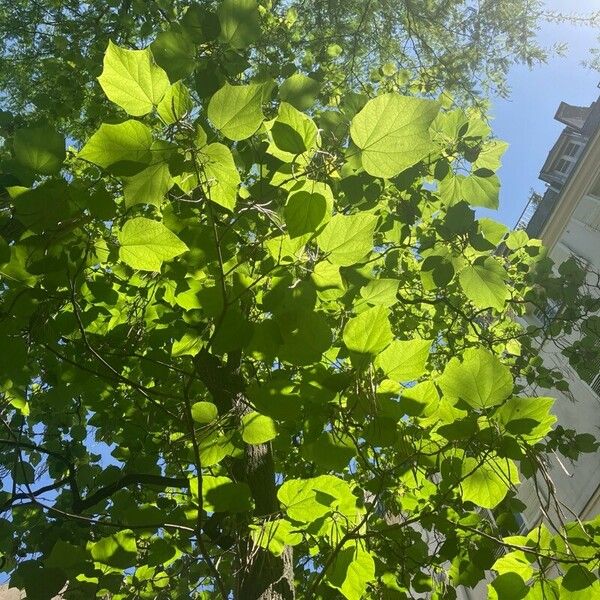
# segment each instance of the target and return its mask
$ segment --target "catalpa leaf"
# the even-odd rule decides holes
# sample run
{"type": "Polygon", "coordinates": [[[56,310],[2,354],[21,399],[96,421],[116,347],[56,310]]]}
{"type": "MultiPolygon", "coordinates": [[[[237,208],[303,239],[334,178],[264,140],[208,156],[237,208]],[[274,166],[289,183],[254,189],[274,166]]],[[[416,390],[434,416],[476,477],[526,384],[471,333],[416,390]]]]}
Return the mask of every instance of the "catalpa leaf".
{"type": "Polygon", "coordinates": [[[378,356],[375,363],[386,375],[390,379],[401,382],[413,381],[425,373],[426,364],[431,346],[431,340],[412,339],[414,340],[395,340],[382,352],[378,356]]]}
{"type": "Polygon", "coordinates": [[[550,412],[554,403],[554,398],[548,397],[512,397],[499,407],[493,415],[493,419],[502,425],[505,430],[512,434],[518,435],[532,444],[539,441],[548,434],[557,418],[550,412]]]}
{"type": "Polygon", "coordinates": [[[477,308],[493,308],[499,311],[503,310],[507,300],[510,296],[510,292],[505,281],[508,277],[505,268],[492,256],[477,258],[472,265],[465,266],[459,273],[459,281],[464,292],[477,308]]]}
{"type": "Polygon", "coordinates": [[[462,399],[475,409],[484,409],[499,404],[511,395],[513,388],[513,379],[509,369],[488,351],[481,348],[470,348],[463,353],[462,361],[455,357],[448,362],[438,381],[444,395],[450,398],[462,399]]]}
{"type": "Polygon", "coordinates": [[[160,271],[163,262],[170,260],[188,250],[187,246],[177,236],[161,223],[142,217],[137,217],[126,222],[118,234],[120,246],[119,254],[122,261],[134,269],[148,271],[160,271]]]}
{"type": "Polygon", "coordinates": [[[335,214],[317,238],[317,242],[322,251],[326,253],[330,262],[337,265],[346,266],[353,265],[365,257],[373,248],[373,237],[378,218],[372,214],[361,214],[349,215],[335,214]]]}
{"type": "Polygon", "coordinates": [[[360,542],[348,542],[338,553],[326,574],[326,582],[331,586],[339,590],[347,600],[359,600],[363,598],[368,583],[375,578],[375,562],[369,553],[360,542]]]}
{"type": "Polygon", "coordinates": [[[141,122],[134,120],[128,120],[118,124],[102,124],[98,130],[94,133],[79,153],[80,158],[105,169],[109,169],[117,174],[130,175],[137,173],[151,163],[151,155],[152,137],[150,129],[141,122]]]}
{"type": "Polygon", "coordinates": [[[367,173],[376,177],[391,178],[420,161],[435,148],[429,134],[429,128],[439,109],[439,104],[432,101],[403,96],[395,93],[387,93],[370,100],[360,112],[353,118],[350,131],[353,142],[362,150],[361,159],[363,167],[367,173]]]}
{"type": "Polygon", "coordinates": [[[161,162],[150,166],[131,177],[125,179],[124,186],[124,193],[125,203],[127,207],[137,204],[151,204],[159,207],[165,196],[173,185],[173,181],[170,174],[168,164],[161,162]]]}
{"type": "Polygon", "coordinates": [[[500,184],[499,178],[494,173],[486,174],[484,175],[471,174],[460,181],[461,197],[468,202],[471,206],[475,206],[493,209],[498,209],[500,184]]]}
{"type": "Polygon", "coordinates": [[[176,122],[181,119],[192,110],[193,105],[190,93],[183,83],[179,81],[169,87],[157,107],[157,112],[161,119],[167,124],[171,124],[176,122]]]}
{"type": "MultiPolygon", "coordinates": [[[[203,510],[210,512],[245,512],[251,509],[252,505],[252,500],[249,486],[243,482],[234,482],[228,477],[203,475],[201,479],[202,483],[202,497],[203,501],[202,506],[203,510]]],[[[198,477],[190,478],[190,489],[192,496],[197,499],[199,495],[198,477]]]]}
{"type": "Polygon", "coordinates": [[[363,354],[376,355],[387,346],[392,341],[393,335],[388,317],[390,312],[384,307],[378,306],[369,309],[348,321],[343,330],[343,339],[344,343],[349,350],[363,354]]]}
{"type": "Polygon", "coordinates": [[[387,278],[380,278],[369,282],[368,284],[360,289],[360,295],[364,302],[373,305],[390,307],[397,303],[397,294],[400,280],[387,278]]]}
{"type": "Polygon", "coordinates": [[[142,116],[149,113],[160,102],[170,85],[168,77],[164,70],[155,64],[153,56],[150,49],[138,50],[130,50],[117,46],[110,40],[104,59],[104,68],[98,80],[107,97],[113,102],[125,110],[131,116],[142,116]]]}
{"type": "Polygon", "coordinates": [[[124,569],[135,565],[137,558],[137,546],[133,531],[129,530],[123,530],[109,536],[101,538],[96,542],[89,545],[89,551],[94,561],[118,569],[124,569]]]}
{"type": "Polygon", "coordinates": [[[234,85],[227,84],[214,94],[209,102],[207,114],[211,122],[228,138],[236,141],[246,139],[257,131],[264,119],[262,111],[262,99],[265,87],[263,84],[234,85]]]}
{"type": "Polygon", "coordinates": [[[284,519],[276,519],[271,521],[267,521],[261,526],[251,526],[251,533],[254,543],[263,548],[268,548],[275,556],[280,556],[287,546],[293,546],[301,543],[303,539],[302,532],[288,520],[284,519]]]}
{"type": "Polygon", "coordinates": [[[281,86],[279,90],[279,95],[282,100],[290,104],[299,110],[305,110],[311,107],[316,100],[320,87],[319,82],[312,78],[300,73],[296,73],[286,79],[281,86]]]}
{"type": "Polygon", "coordinates": [[[277,427],[274,421],[269,417],[254,411],[243,416],[242,421],[242,438],[245,443],[253,445],[262,444],[274,439],[277,435],[277,427]]]}
{"type": "Polygon", "coordinates": [[[202,148],[198,156],[202,166],[204,176],[202,181],[206,196],[213,202],[229,210],[233,210],[236,202],[238,187],[240,183],[240,176],[228,146],[218,143],[212,143],[202,148]]]}
{"type": "Polygon", "coordinates": [[[274,120],[264,123],[269,131],[271,142],[268,149],[269,153],[279,159],[287,162],[298,161],[298,156],[307,154],[315,149],[320,139],[317,126],[312,119],[286,102],[282,102],[279,108],[278,115],[274,120]]]}
{"type": "Polygon", "coordinates": [[[221,36],[222,40],[228,43],[235,49],[242,49],[247,47],[251,44],[259,37],[261,32],[260,21],[260,15],[258,9],[258,3],[254,0],[223,0],[219,5],[217,12],[221,28],[221,36]]]}
{"type": "Polygon", "coordinates": [[[312,522],[329,513],[336,510],[354,520],[361,511],[356,505],[357,499],[352,492],[351,488],[347,482],[333,475],[321,475],[317,477],[306,479],[291,479],[283,483],[277,492],[277,496],[283,506],[286,513],[291,520],[307,523],[312,522]]]}
{"type": "Polygon", "coordinates": [[[191,407],[191,411],[193,420],[198,423],[205,424],[210,423],[217,419],[218,415],[218,411],[217,407],[214,403],[205,401],[200,401],[195,403],[191,407]]]}
{"type": "Polygon", "coordinates": [[[327,215],[327,202],[324,195],[317,193],[310,193],[306,191],[301,191],[291,194],[284,209],[284,216],[290,238],[295,238],[307,234],[313,233],[325,219],[327,215]]]}
{"type": "Polygon", "coordinates": [[[59,171],[65,158],[65,138],[54,130],[47,127],[32,127],[15,131],[13,143],[16,159],[25,167],[30,170],[44,175],[53,175],[59,171]]]}
{"type": "Polygon", "coordinates": [[[172,29],[159,33],[155,40],[151,45],[151,50],[156,62],[168,75],[171,82],[176,82],[192,73],[196,64],[195,55],[195,45],[185,32],[172,29]]]}
{"type": "Polygon", "coordinates": [[[494,458],[486,457],[484,461],[471,457],[463,459],[461,470],[461,494],[464,501],[469,501],[481,507],[491,509],[496,507],[504,498],[511,487],[519,483],[519,478],[517,470],[512,460],[503,458],[494,458]]]}

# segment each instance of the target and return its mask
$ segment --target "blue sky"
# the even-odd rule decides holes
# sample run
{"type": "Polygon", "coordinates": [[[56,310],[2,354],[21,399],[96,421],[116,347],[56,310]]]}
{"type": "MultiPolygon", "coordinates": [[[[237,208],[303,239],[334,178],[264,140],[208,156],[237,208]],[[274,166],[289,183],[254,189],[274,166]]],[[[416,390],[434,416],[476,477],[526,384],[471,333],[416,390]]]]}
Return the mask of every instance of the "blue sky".
{"type": "MultiPolygon", "coordinates": [[[[507,100],[494,99],[492,105],[493,129],[496,136],[510,143],[510,147],[504,156],[503,167],[499,173],[502,183],[500,199],[500,209],[494,217],[510,226],[514,226],[526,202],[531,187],[543,192],[545,185],[536,178],[547,155],[563,126],[552,118],[561,100],[578,105],[587,105],[600,96],[600,73],[591,71],[580,65],[582,60],[589,56],[589,48],[599,46],[597,39],[600,29],[562,24],[544,23],[540,29],[539,40],[545,47],[560,41],[568,43],[567,57],[551,58],[547,64],[528,69],[520,66],[511,69],[508,80],[512,90],[511,95],[507,100]]],[[[546,4],[550,10],[558,10],[569,13],[573,11],[584,14],[600,9],[600,0],[579,0],[574,2],[562,0],[549,0],[546,4]]]]}

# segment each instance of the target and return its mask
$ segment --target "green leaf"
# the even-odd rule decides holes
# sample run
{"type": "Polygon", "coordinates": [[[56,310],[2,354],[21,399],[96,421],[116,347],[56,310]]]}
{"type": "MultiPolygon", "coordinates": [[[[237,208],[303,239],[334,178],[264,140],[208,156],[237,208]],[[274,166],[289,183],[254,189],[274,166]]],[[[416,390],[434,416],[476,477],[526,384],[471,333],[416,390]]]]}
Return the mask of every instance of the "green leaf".
{"type": "Polygon", "coordinates": [[[47,126],[16,129],[14,136],[13,144],[16,159],[20,164],[34,172],[46,175],[52,175],[58,173],[66,156],[65,149],[65,140],[63,136],[47,126]]]}
{"type": "Polygon", "coordinates": [[[352,139],[358,148],[362,150],[361,158],[363,167],[367,173],[376,177],[391,178],[425,158],[434,148],[429,133],[429,128],[440,108],[436,102],[403,96],[393,93],[387,93],[370,100],[365,106],[352,120],[350,131],[352,139]]]}
{"type": "Polygon", "coordinates": [[[193,105],[189,90],[186,87],[182,82],[177,82],[169,87],[157,107],[158,114],[166,124],[173,124],[181,119],[192,110],[193,105]]]}
{"type": "Polygon", "coordinates": [[[213,8],[205,6],[199,3],[195,3],[187,7],[181,19],[181,24],[187,34],[192,38],[194,42],[199,43],[214,40],[218,32],[219,25],[215,14],[209,9],[213,8]]]}
{"type": "Polygon", "coordinates": [[[165,71],[155,64],[151,51],[147,48],[143,50],[130,50],[118,47],[110,40],[104,58],[104,68],[98,80],[107,97],[132,116],[142,116],[149,113],[162,99],[170,84],[169,80],[165,71]]]}
{"type": "Polygon", "coordinates": [[[508,227],[502,223],[498,222],[486,217],[482,217],[478,222],[480,231],[483,236],[494,245],[496,246],[501,242],[508,230],[508,227]]]}
{"type": "Polygon", "coordinates": [[[150,47],[156,63],[167,73],[171,82],[176,82],[192,73],[196,64],[195,56],[196,50],[195,45],[191,39],[183,32],[176,31],[172,29],[159,33],[150,47]]]}
{"type": "Polygon", "coordinates": [[[509,433],[518,435],[531,444],[536,443],[545,437],[551,429],[557,418],[550,412],[554,403],[554,398],[548,397],[512,397],[496,410],[492,418],[501,424],[509,433]]]}
{"type": "Polygon", "coordinates": [[[462,399],[475,409],[482,409],[497,405],[510,396],[513,389],[513,379],[509,369],[505,366],[492,354],[481,348],[471,348],[464,351],[462,363],[456,356],[449,361],[438,381],[444,395],[450,398],[462,399]]]}
{"type": "Polygon", "coordinates": [[[306,191],[300,191],[291,194],[284,209],[284,217],[290,238],[294,238],[315,232],[321,223],[325,220],[328,215],[327,210],[327,200],[322,194],[316,193],[310,193],[306,191]]]}
{"type": "Polygon", "coordinates": [[[246,139],[255,133],[265,119],[262,110],[262,100],[265,86],[261,84],[237,85],[226,84],[214,94],[209,103],[207,113],[210,120],[224,136],[235,141],[246,139]]]}
{"type": "Polygon", "coordinates": [[[382,350],[389,345],[393,338],[393,335],[388,317],[390,312],[384,307],[378,306],[369,309],[348,321],[343,330],[343,339],[344,343],[349,350],[363,354],[377,355],[382,350]]]}
{"type": "Polygon", "coordinates": [[[327,470],[337,471],[341,471],[345,469],[352,458],[356,456],[357,452],[356,447],[350,438],[344,436],[337,431],[334,435],[326,431],[321,434],[314,442],[303,444],[302,453],[306,460],[327,470]]]}
{"type": "Polygon", "coordinates": [[[511,486],[519,483],[519,478],[517,470],[514,464],[510,459],[488,457],[482,460],[471,457],[464,458],[461,469],[461,492],[463,500],[472,502],[481,507],[491,509],[496,507],[505,497],[511,486]]]}
{"type": "Polygon", "coordinates": [[[400,283],[398,279],[380,278],[371,281],[365,286],[360,289],[360,295],[364,302],[373,305],[390,307],[398,302],[397,297],[398,288],[400,283]]]}
{"type": "Polygon", "coordinates": [[[250,386],[247,391],[248,397],[259,412],[279,420],[293,419],[298,416],[301,406],[300,397],[294,386],[288,379],[275,378],[259,386],[250,386]]]}
{"type": "Polygon", "coordinates": [[[560,598],[570,600],[588,600],[600,594],[600,583],[596,575],[582,565],[572,565],[566,572],[561,583],[560,598]]]}
{"type": "Polygon", "coordinates": [[[174,184],[170,174],[168,164],[162,162],[150,166],[131,177],[125,179],[124,186],[124,197],[126,206],[130,207],[136,204],[151,204],[156,206],[160,206],[165,196],[174,184]]]}
{"type": "Polygon", "coordinates": [[[91,137],[79,153],[80,158],[105,169],[109,169],[117,174],[130,174],[138,172],[151,163],[151,154],[152,138],[150,128],[136,120],[128,120],[119,124],[102,124],[98,130],[91,137]]]}
{"type": "Polygon", "coordinates": [[[508,276],[503,266],[491,256],[477,258],[472,265],[465,266],[459,273],[459,281],[464,292],[478,309],[493,308],[499,311],[503,310],[507,301],[510,296],[510,292],[505,282],[508,276]]]}
{"type": "Polygon", "coordinates": [[[64,570],[74,568],[74,567],[78,568],[86,561],[86,556],[82,548],[65,541],[58,539],[52,548],[52,549],[45,562],[45,566],[51,568],[58,568],[64,570]]]}
{"type": "Polygon", "coordinates": [[[502,163],[501,158],[510,145],[506,142],[498,139],[494,139],[485,142],[477,157],[476,161],[473,164],[473,170],[484,169],[492,171],[497,171],[502,163]]]}
{"type": "Polygon", "coordinates": [[[118,569],[124,569],[135,565],[137,560],[137,549],[136,540],[133,531],[129,530],[124,530],[103,538],[89,545],[89,550],[94,561],[118,569]]]}
{"type": "Polygon", "coordinates": [[[432,342],[429,340],[414,339],[410,340],[395,340],[382,352],[378,356],[375,363],[385,374],[389,378],[396,381],[403,382],[413,381],[425,373],[426,365],[432,342]]]}
{"type": "Polygon", "coordinates": [[[11,258],[11,249],[4,237],[0,236],[0,265],[5,264],[9,262],[11,258]]]}
{"type": "Polygon", "coordinates": [[[500,575],[491,582],[490,586],[495,591],[497,600],[520,600],[528,594],[529,588],[518,574],[513,572],[500,575]]]}
{"type": "Polygon", "coordinates": [[[174,341],[172,346],[171,353],[171,357],[190,356],[196,356],[205,344],[201,337],[196,334],[187,332],[179,339],[174,341]]]}
{"type": "Polygon", "coordinates": [[[279,97],[284,101],[292,105],[297,109],[302,111],[306,110],[312,106],[316,100],[321,85],[315,80],[300,73],[296,73],[285,80],[279,90],[279,97]]]}
{"type": "Polygon", "coordinates": [[[221,39],[236,49],[242,49],[247,47],[259,38],[261,32],[260,15],[258,9],[258,5],[255,0],[223,0],[220,4],[217,10],[218,17],[221,25],[221,39]]]}
{"type": "MultiPolygon", "coordinates": [[[[245,482],[233,482],[229,477],[202,475],[202,484],[203,509],[209,512],[230,512],[235,513],[249,511],[252,507],[252,502],[250,488],[245,482]]],[[[190,490],[193,497],[198,498],[199,489],[198,484],[198,477],[190,478],[190,490]]]]}
{"type": "Polygon", "coordinates": [[[334,289],[343,290],[344,288],[344,284],[340,272],[340,267],[332,264],[328,261],[323,261],[315,264],[311,278],[311,279],[317,289],[322,290],[334,289]]]}
{"type": "Polygon", "coordinates": [[[217,419],[218,415],[218,409],[214,403],[205,401],[201,401],[193,404],[191,407],[192,419],[196,422],[204,424],[210,423],[217,419]]]}
{"type": "Polygon", "coordinates": [[[213,143],[204,147],[199,154],[199,159],[204,172],[203,185],[204,190],[209,200],[229,210],[233,210],[235,206],[240,177],[231,152],[227,146],[219,143],[213,143]]]}
{"type": "Polygon", "coordinates": [[[274,555],[281,556],[286,546],[293,546],[302,542],[303,537],[301,532],[291,523],[284,519],[276,519],[271,521],[267,521],[261,526],[251,526],[251,534],[255,544],[263,548],[269,549],[274,555]]]}
{"type": "Polygon", "coordinates": [[[321,517],[335,510],[349,517],[355,518],[360,511],[356,507],[356,498],[347,482],[332,475],[321,475],[317,477],[306,479],[291,479],[284,482],[277,492],[277,496],[282,504],[287,515],[291,520],[307,523],[315,521],[321,517]]]}
{"type": "Polygon", "coordinates": [[[364,547],[361,542],[352,541],[346,543],[338,553],[326,574],[326,582],[331,586],[337,589],[349,600],[359,600],[363,597],[369,582],[375,579],[375,563],[371,555],[364,547]]]}
{"type": "Polygon", "coordinates": [[[210,467],[216,465],[226,457],[235,454],[235,448],[232,441],[233,431],[226,434],[216,431],[212,431],[205,436],[200,438],[199,442],[200,450],[200,457],[203,467],[210,467]]]}
{"type": "Polygon", "coordinates": [[[521,230],[517,230],[511,232],[506,238],[505,243],[507,247],[511,250],[517,250],[527,245],[530,239],[528,235],[525,231],[521,230]]]}
{"type": "Polygon", "coordinates": [[[330,262],[337,265],[348,266],[355,264],[365,257],[373,248],[373,238],[378,219],[375,215],[367,213],[350,215],[335,214],[317,238],[317,242],[321,250],[327,254],[330,262]]]}
{"type": "Polygon", "coordinates": [[[254,411],[247,414],[242,417],[242,438],[245,443],[252,445],[256,445],[265,443],[275,438],[278,433],[275,422],[269,417],[254,411]]]}
{"type": "Polygon", "coordinates": [[[252,325],[244,314],[238,308],[229,308],[221,319],[218,327],[215,331],[212,341],[212,346],[215,353],[219,354],[223,354],[246,346],[252,337],[252,325]]]}
{"type": "Polygon", "coordinates": [[[326,320],[321,313],[308,310],[300,310],[290,313],[286,313],[276,319],[278,324],[283,342],[279,349],[278,354],[281,360],[296,365],[307,365],[320,361],[323,353],[331,346],[331,330],[326,320]]]}
{"type": "Polygon", "coordinates": [[[472,174],[461,180],[460,187],[462,194],[462,198],[467,201],[470,205],[492,209],[498,209],[499,197],[500,183],[498,178],[495,174],[491,174],[483,176],[472,174]]]}
{"type": "Polygon", "coordinates": [[[286,102],[282,102],[279,109],[277,118],[265,124],[269,131],[271,142],[268,149],[269,153],[283,161],[290,162],[297,160],[298,155],[304,155],[314,150],[319,142],[318,128],[312,119],[286,102]]]}
{"type": "MultiPolygon", "coordinates": [[[[533,569],[528,555],[521,551],[512,551],[502,556],[493,564],[492,568],[497,571],[500,575],[507,573],[513,572],[519,575],[524,581],[528,581],[531,577],[533,573],[533,569]]],[[[527,538],[523,537],[517,541],[512,541],[512,538],[504,538],[503,541],[507,543],[516,543],[520,545],[525,546],[527,542],[527,538]]]]}
{"type": "Polygon", "coordinates": [[[29,485],[35,483],[35,471],[33,467],[30,463],[23,461],[19,461],[14,467],[12,471],[12,477],[15,483],[19,485],[29,485]]]}
{"type": "Polygon", "coordinates": [[[189,249],[177,236],[161,223],[142,217],[137,217],[126,222],[122,229],[117,233],[120,245],[119,256],[125,263],[134,269],[146,271],[160,271],[163,262],[168,261],[189,249]]]}

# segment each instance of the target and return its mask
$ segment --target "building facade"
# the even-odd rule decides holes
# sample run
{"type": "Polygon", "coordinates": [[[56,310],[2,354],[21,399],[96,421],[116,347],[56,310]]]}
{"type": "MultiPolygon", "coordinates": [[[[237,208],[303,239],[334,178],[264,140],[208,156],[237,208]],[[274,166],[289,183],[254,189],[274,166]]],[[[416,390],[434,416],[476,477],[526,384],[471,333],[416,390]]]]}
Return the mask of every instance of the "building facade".
{"type": "MultiPolygon", "coordinates": [[[[556,268],[572,256],[586,270],[589,286],[587,292],[600,293],[600,98],[589,106],[575,106],[562,102],[554,117],[565,126],[544,163],[539,178],[548,185],[544,194],[533,193],[517,224],[517,228],[525,229],[530,237],[542,239],[556,268]]],[[[518,497],[527,507],[520,516],[523,530],[528,531],[543,522],[551,528],[567,521],[591,519],[600,513],[600,456],[598,452],[581,454],[577,461],[571,461],[556,454],[550,457],[548,468],[553,490],[542,481],[522,478],[518,497]]],[[[547,367],[560,370],[571,387],[568,393],[531,386],[524,391],[531,397],[549,396],[555,398],[553,410],[561,427],[600,438],[600,363],[590,364],[585,378],[575,371],[560,349],[551,342],[540,342],[540,356],[547,367]]],[[[525,324],[543,327],[561,308],[550,306],[543,311],[532,310],[525,324]]],[[[473,589],[461,587],[458,594],[459,600],[482,600],[487,597],[487,581],[482,581],[473,589]]]]}
{"type": "MultiPolygon", "coordinates": [[[[586,270],[590,293],[598,293],[600,266],[600,97],[589,106],[581,107],[561,102],[554,118],[566,126],[548,155],[539,176],[548,185],[545,193],[538,202],[528,223],[522,223],[530,237],[542,239],[556,267],[572,257],[586,270]]],[[[600,362],[588,365],[584,376],[572,368],[560,349],[550,343],[541,346],[541,355],[547,365],[561,371],[570,384],[570,394],[563,394],[555,390],[533,389],[528,390],[532,396],[549,395],[555,397],[554,411],[560,424],[579,433],[590,433],[596,438],[600,436],[600,362]]],[[[597,453],[582,454],[577,462],[566,461],[556,456],[551,461],[550,469],[556,497],[564,504],[564,512],[568,514],[568,520],[589,519],[600,513],[600,459],[597,453]]],[[[539,500],[540,495],[549,494],[550,490],[534,490],[532,485],[524,485],[521,497],[528,507],[523,516],[527,526],[533,527],[544,518],[544,512],[539,500]]],[[[542,321],[549,317],[547,310],[545,315],[534,312],[531,321],[542,321]]],[[[560,521],[561,516],[551,509],[551,516],[560,521]]]]}

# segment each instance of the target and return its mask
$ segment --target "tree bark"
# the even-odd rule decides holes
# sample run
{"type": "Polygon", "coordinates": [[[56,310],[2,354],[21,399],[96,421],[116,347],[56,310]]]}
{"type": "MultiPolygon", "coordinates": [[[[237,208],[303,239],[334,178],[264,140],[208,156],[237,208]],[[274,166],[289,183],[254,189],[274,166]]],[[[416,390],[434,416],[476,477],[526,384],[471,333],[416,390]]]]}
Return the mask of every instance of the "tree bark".
{"type": "MultiPolygon", "coordinates": [[[[255,548],[251,539],[247,536],[245,543],[246,553],[244,567],[240,572],[238,600],[291,600],[295,599],[293,568],[293,550],[291,546],[286,547],[281,557],[274,556],[268,549],[255,548]]],[[[274,468],[270,443],[259,445],[247,445],[244,460],[244,476],[250,488],[255,504],[255,516],[264,516],[275,513],[279,510],[276,492],[274,468]]],[[[244,411],[248,413],[248,409],[244,403],[244,411]]]]}
{"type": "MultiPolygon", "coordinates": [[[[295,600],[295,594],[293,564],[293,550],[291,546],[286,547],[280,557],[275,556],[268,550],[255,546],[247,528],[247,524],[243,522],[242,541],[239,545],[239,569],[236,576],[235,595],[236,600],[295,600]]],[[[220,411],[231,410],[235,415],[237,425],[241,423],[243,416],[252,410],[244,394],[245,385],[240,371],[241,361],[241,353],[230,355],[226,365],[213,355],[203,350],[197,357],[197,372],[211,394],[220,411]]],[[[246,482],[250,488],[255,507],[253,515],[260,517],[274,514],[279,511],[275,481],[275,471],[270,443],[255,445],[245,445],[244,459],[231,466],[237,479],[246,482]]]]}

